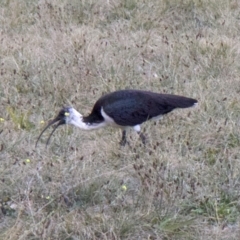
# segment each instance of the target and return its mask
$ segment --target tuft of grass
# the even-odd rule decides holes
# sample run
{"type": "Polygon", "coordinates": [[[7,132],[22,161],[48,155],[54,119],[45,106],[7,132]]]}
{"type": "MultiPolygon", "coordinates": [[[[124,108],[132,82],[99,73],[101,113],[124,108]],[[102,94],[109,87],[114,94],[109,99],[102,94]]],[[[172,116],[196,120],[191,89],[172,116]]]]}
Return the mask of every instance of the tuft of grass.
{"type": "Polygon", "coordinates": [[[35,127],[33,123],[29,120],[30,116],[30,112],[26,113],[18,113],[17,110],[14,109],[9,106],[7,107],[7,111],[9,115],[11,120],[14,124],[17,130],[18,129],[24,129],[28,131],[33,128],[35,127]]]}

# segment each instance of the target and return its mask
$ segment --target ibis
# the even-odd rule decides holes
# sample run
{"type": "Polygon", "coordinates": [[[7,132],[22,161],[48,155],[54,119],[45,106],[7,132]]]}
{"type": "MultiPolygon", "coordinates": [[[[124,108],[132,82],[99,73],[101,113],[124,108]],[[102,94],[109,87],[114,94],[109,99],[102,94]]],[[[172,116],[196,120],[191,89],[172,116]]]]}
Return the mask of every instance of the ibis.
{"type": "Polygon", "coordinates": [[[128,128],[132,128],[139,133],[139,135],[143,143],[145,143],[145,136],[140,131],[140,125],[145,122],[151,119],[156,119],[168,113],[177,108],[187,108],[192,107],[197,104],[197,100],[187,97],[169,94],[164,94],[140,90],[120,90],[109,93],[99,98],[93,107],[91,112],[88,116],[84,116],[72,107],[65,107],[61,109],[56,118],[49,122],[49,123],[42,131],[37,140],[36,145],[37,147],[38,142],[42,135],[51,125],[56,124],[48,137],[46,145],[48,144],[52,135],[59,126],[65,124],[70,124],[85,130],[91,130],[101,128],[107,126],[114,126],[122,129],[122,137],[120,142],[121,146],[127,144],[126,135],[126,131],[128,128]]]}

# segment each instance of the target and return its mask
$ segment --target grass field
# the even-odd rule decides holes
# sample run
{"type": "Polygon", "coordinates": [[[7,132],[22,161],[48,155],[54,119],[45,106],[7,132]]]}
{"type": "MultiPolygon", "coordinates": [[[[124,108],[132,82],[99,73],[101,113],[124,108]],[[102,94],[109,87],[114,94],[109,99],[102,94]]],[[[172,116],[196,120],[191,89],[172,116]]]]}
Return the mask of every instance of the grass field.
{"type": "Polygon", "coordinates": [[[240,239],[240,95],[240,3],[236,0],[109,0],[81,0],[0,0],[0,209],[0,240],[31,239],[63,239],[67,240],[86,239],[144,239],[181,240],[240,239]],[[44,135],[35,149],[35,142],[42,129],[56,115],[63,105],[72,105],[83,114],[88,114],[96,100],[105,93],[125,88],[140,89],[183,95],[199,100],[199,107],[175,111],[158,122],[150,121],[142,125],[143,132],[147,135],[148,143],[143,147],[135,131],[128,132],[130,146],[120,147],[121,131],[109,128],[88,132],[68,126],[59,127],[46,150],[45,145],[50,130],[44,135]]]}

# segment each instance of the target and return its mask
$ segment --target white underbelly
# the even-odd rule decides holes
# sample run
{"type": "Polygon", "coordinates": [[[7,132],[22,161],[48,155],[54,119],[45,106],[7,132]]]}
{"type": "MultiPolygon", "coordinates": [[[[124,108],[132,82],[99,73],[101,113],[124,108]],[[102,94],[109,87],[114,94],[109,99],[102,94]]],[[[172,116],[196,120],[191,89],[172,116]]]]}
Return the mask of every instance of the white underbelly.
{"type": "Polygon", "coordinates": [[[116,123],[115,123],[114,119],[107,115],[104,110],[102,106],[101,110],[101,114],[104,119],[104,120],[107,125],[112,125],[110,126],[124,128],[124,126],[119,125],[116,123]]]}
{"type": "Polygon", "coordinates": [[[140,129],[140,125],[132,126],[134,127],[130,126],[123,126],[116,123],[113,118],[112,118],[106,114],[102,106],[101,111],[101,113],[104,119],[105,124],[110,126],[120,128],[125,130],[129,128],[134,128],[135,131],[139,132],[141,128],[140,129]]]}

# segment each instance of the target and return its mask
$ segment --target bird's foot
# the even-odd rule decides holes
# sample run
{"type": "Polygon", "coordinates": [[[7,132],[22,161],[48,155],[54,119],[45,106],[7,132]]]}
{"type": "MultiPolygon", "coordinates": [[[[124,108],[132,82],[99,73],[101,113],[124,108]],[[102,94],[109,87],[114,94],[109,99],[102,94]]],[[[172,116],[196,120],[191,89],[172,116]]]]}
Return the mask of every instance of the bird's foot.
{"type": "Polygon", "coordinates": [[[145,144],[146,146],[147,139],[145,135],[142,133],[140,132],[138,133],[141,140],[144,146],[145,144]]]}
{"type": "Polygon", "coordinates": [[[126,130],[123,130],[122,133],[122,138],[120,142],[120,145],[123,146],[124,146],[128,143],[126,137],[126,130]]]}
{"type": "Polygon", "coordinates": [[[126,139],[122,139],[119,143],[121,147],[122,145],[122,147],[126,146],[127,145],[125,144],[130,145],[128,141],[126,139]]]}

